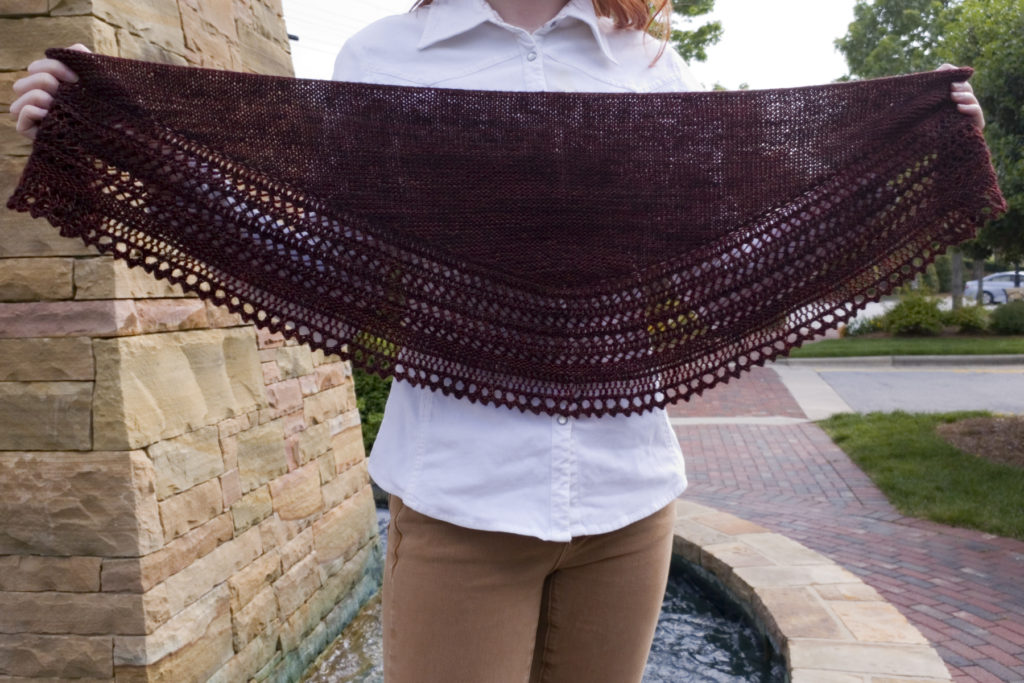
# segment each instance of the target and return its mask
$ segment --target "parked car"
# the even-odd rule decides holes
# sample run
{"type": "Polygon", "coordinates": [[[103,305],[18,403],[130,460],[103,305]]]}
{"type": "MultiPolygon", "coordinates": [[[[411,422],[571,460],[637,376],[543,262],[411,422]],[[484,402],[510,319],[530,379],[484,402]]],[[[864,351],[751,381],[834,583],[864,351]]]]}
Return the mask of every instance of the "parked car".
{"type": "MultiPolygon", "coordinates": [[[[1015,272],[1009,271],[988,275],[982,279],[983,304],[1007,303],[1007,289],[1015,287],[1015,272]]],[[[964,296],[968,299],[976,298],[978,290],[978,280],[973,280],[966,283],[964,289],[964,296]]],[[[1024,287],[1024,271],[1021,275],[1021,286],[1024,287]]]]}

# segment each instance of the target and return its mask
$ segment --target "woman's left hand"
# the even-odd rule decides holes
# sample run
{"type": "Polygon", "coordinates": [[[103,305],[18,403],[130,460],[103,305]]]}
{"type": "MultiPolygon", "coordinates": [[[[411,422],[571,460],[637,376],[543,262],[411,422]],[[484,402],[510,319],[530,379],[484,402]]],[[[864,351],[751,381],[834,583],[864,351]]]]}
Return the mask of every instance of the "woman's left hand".
{"type": "MultiPolygon", "coordinates": [[[[985,125],[984,115],[981,107],[977,99],[969,82],[964,81],[951,83],[951,98],[957,103],[958,109],[961,113],[970,117],[972,121],[979,129],[983,129],[985,125]]],[[[944,62],[937,70],[941,71],[959,68],[944,62]]]]}

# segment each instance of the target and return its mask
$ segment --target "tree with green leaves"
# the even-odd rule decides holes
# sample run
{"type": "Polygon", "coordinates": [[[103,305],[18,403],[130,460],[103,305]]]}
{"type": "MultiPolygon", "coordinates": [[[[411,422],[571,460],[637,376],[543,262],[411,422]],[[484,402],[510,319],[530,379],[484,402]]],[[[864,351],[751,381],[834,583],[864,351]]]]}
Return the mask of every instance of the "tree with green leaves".
{"type": "Polygon", "coordinates": [[[681,56],[687,61],[705,61],[707,57],[706,48],[717,43],[724,32],[720,21],[710,21],[697,26],[692,26],[696,19],[711,12],[714,8],[714,0],[672,0],[674,20],[677,24],[681,18],[687,28],[672,28],[670,40],[681,56]]]}
{"type": "Polygon", "coordinates": [[[986,225],[979,239],[1007,260],[1018,264],[1018,287],[1020,283],[1019,265],[1024,259],[1024,3],[1019,0],[962,0],[957,21],[948,27],[942,53],[948,61],[971,65],[976,71],[971,83],[986,115],[986,137],[1009,210],[1005,216],[986,225]]]}
{"type": "MultiPolygon", "coordinates": [[[[976,256],[994,250],[1008,260],[1019,263],[1024,257],[1024,2],[1015,0],[858,0],[847,34],[834,42],[846,59],[850,78],[868,78],[930,70],[945,62],[973,66],[977,71],[971,83],[987,117],[986,135],[1002,189],[1011,209],[1006,216],[985,226],[974,244],[963,245],[969,253],[976,256]]],[[[961,257],[958,249],[954,255],[954,263],[960,264],[961,257]]]]}
{"type": "Polygon", "coordinates": [[[870,78],[931,70],[941,63],[940,46],[950,24],[956,21],[961,0],[858,0],[854,8],[854,20],[849,26],[847,34],[835,41],[836,47],[845,57],[849,70],[849,78],[870,78]]]}

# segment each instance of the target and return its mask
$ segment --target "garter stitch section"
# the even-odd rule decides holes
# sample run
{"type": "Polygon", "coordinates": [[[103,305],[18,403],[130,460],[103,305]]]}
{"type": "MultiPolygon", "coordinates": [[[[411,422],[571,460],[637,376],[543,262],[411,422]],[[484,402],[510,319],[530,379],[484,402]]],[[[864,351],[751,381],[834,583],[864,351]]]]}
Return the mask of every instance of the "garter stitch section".
{"type": "Polygon", "coordinates": [[[46,52],[76,70],[81,81],[61,86],[9,207],[47,218],[61,231],[238,313],[246,320],[350,360],[367,370],[480,402],[540,413],[575,415],[632,414],[690,398],[841,324],[1005,210],[983,137],[949,98],[950,82],[968,79],[969,69],[789,89],[645,94],[481,91],[306,80],[164,65],[57,49],[46,52]]]}

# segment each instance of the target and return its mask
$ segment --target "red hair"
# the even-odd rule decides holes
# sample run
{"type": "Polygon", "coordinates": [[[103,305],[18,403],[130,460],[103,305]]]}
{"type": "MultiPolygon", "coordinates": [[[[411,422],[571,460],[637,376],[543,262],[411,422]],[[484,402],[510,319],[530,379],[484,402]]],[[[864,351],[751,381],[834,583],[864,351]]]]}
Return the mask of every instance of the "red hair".
{"type": "MultiPolygon", "coordinates": [[[[661,57],[671,32],[670,25],[672,10],[669,0],[592,0],[596,14],[612,18],[616,28],[642,30],[655,36],[661,41],[661,47],[653,63],[661,57]]],[[[411,10],[431,4],[434,0],[416,0],[411,10]]]]}

